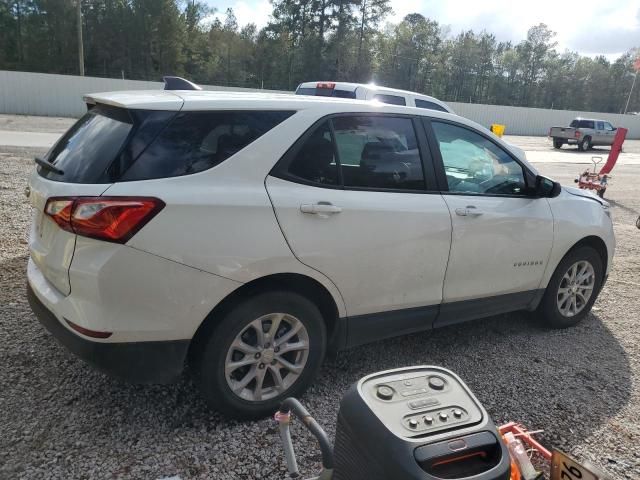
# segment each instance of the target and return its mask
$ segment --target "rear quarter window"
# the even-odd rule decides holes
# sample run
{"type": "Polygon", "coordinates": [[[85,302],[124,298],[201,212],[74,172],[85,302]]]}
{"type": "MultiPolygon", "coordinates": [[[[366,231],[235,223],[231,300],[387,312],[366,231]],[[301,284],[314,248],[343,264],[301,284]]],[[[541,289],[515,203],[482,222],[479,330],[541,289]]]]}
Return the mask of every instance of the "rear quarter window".
{"type": "Polygon", "coordinates": [[[372,99],[382,103],[394,105],[399,105],[404,106],[406,105],[406,101],[404,97],[400,96],[384,94],[376,94],[372,99]]]}
{"type": "Polygon", "coordinates": [[[177,114],[170,123],[122,176],[121,181],[144,180],[180,176],[200,172],[216,166],[241,150],[292,115],[293,111],[190,111],[177,114]]]}
{"type": "Polygon", "coordinates": [[[446,112],[448,111],[445,108],[440,105],[430,101],[415,98],[415,106],[418,108],[428,109],[437,111],[446,112]]]}

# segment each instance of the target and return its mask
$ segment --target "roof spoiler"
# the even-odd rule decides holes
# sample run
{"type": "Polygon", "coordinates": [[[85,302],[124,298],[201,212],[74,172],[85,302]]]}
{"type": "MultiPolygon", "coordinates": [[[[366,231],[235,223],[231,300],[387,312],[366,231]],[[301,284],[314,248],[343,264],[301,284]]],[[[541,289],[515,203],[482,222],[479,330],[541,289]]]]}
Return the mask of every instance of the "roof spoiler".
{"type": "Polygon", "coordinates": [[[201,87],[183,78],[175,76],[164,76],[163,78],[164,84],[165,82],[164,90],[202,90],[201,87]]]}

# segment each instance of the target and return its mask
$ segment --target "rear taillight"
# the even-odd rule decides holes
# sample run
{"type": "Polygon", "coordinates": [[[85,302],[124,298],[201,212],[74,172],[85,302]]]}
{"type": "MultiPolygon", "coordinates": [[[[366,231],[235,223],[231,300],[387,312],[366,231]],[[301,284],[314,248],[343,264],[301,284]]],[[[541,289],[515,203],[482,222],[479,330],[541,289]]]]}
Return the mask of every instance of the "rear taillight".
{"type": "Polygon", "coordinates": [[[574,135],[576,139],[577,138],[580,138],[581,134],[582,133],[578,130],[576,130],[574,135]]]}
{"type": "Polygon", "coordinates": [[[165,203],[156,198],[148,197],[53,197],[48,200],[44,212],[49,216],[63,229],[83,236],[118,243],[125,243],[132,237],[164,207],[165,203]]]}
{"type": "Polygon", "coordinates": [[[72,198],[50,198],[47,202],[45,208],[45,213],[49,216],[63,229],[72,232],[71,222],[71,217],[74,201],[72,198]]]}

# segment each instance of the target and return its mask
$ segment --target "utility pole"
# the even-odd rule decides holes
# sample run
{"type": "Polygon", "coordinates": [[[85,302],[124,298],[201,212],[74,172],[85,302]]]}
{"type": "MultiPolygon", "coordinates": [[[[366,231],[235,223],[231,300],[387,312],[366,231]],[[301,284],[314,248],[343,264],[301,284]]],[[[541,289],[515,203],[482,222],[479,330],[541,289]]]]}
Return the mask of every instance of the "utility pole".
{"type": "Polygon", "coordinates": [[[77,0],[77,26],[78,46],[79,68],[79,72],[80,76],[85,76],[84,63],[83,40],[82,27],[82,19],[81,0],[77,0]]]}
{"type": "Polygon", "coordinates": [[[629,94],[626,104],[623,114],[626,114],[630,101],[632,94],[636,81],[638,74],[638,72],[636,72],[634,76],[634,78],[629,94]]]}

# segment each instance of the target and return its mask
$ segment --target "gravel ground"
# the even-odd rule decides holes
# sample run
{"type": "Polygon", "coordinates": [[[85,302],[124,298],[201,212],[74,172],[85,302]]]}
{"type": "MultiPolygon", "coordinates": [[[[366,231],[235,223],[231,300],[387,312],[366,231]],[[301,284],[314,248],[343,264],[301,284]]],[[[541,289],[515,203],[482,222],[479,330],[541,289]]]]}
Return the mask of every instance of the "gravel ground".
{"type": "MultiPolygon", "coordinates": [[[[249,479],[277,479],[286,477],[277,432],[272,420],[244,423],[227,420],[206,408],[187,372],[178,384],[167,386],[138,386],[122,383],[96,372],[58,345],[35,320],[25,299],[26,238],[31,213],[23,192],[32,164],[27,158],[34,151],[0,148],[0,365],[0,479],[53,479],[134,478],[154,479],[178,475],[182,478],[249,479]]],[[[302,400],[332,437],[340,397],[352,382],[373,371],[417,364],[433,364],[451,368],[466,380],[497,423],[515,420],[545,432],[540,437],[545,445],[554,446],[605,468],[616,479],[640,479],[640,334],[637,325],[640,308],[640,231],[633,225],[640,211],[640,194],[635,183],[640,166],[622,166],[607,193],[612,204],[618,244],[614,270],[591,315],[580,326],[564,331],[549,331],[524,314],[509,314],[420,334],[393,339],[350,350],[325,365],[318,380],[302,400]]],[[[293,431],[301,468],[307,476],[317,470],[320,458],[314,441],[307,437],[298,424],[293,431]]],[[[539,165],[542,171],[569,184],[576,173],[575,166],[560,164],[539,165]]]]}

